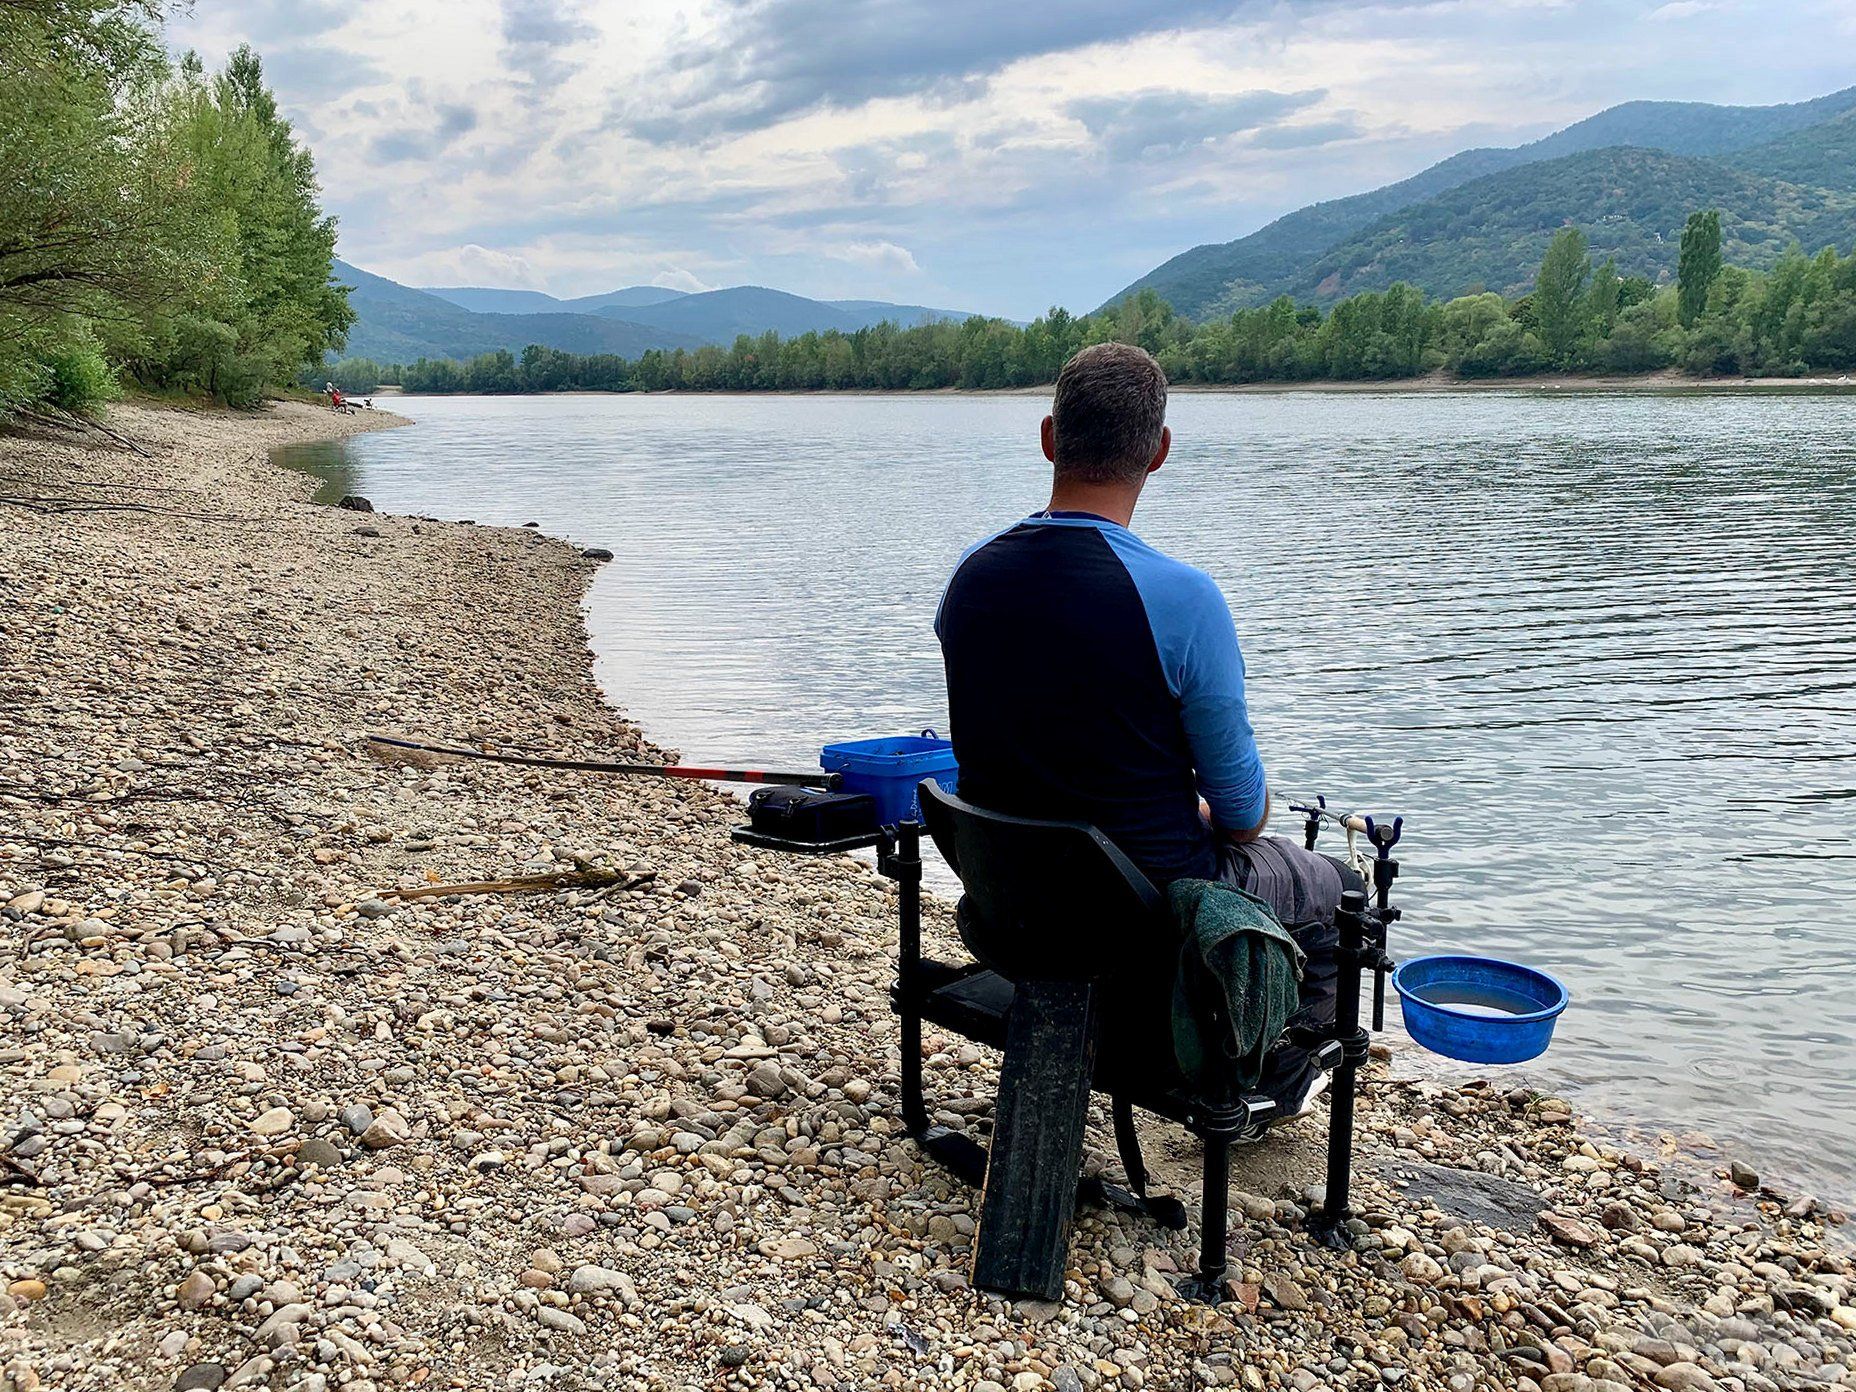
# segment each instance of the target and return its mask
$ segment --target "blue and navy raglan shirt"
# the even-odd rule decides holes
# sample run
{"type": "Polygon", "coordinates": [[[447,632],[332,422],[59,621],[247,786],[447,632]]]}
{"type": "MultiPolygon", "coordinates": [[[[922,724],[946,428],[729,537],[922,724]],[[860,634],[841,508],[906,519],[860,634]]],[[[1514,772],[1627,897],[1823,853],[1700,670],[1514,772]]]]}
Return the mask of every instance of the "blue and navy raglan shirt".
{"type": "Polygon", "coordinates": [[[1246,830],[1261,822],[1265,805],[1265,777],[1246,711],[1243,662],[1227,602],[1211,577],[1152,548],[1124,527],[1090,513],[1039,513],[967,551],[948,584],[935,623],[944,658],[960,795],[979,806],[1013,815],[1084,821],[1097,826],[1161,887],[1179,877],[1215,877],[1216,839],[1199,814],[1203,795],[1219,829],[1246,830]]]}

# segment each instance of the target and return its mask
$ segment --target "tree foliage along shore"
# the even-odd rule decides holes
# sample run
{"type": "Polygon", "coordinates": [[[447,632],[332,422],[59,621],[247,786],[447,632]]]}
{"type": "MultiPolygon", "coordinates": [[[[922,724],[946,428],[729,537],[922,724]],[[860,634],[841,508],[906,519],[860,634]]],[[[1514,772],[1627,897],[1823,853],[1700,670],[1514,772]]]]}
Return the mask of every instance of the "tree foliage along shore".
{"type": "Polygon", "coordinates": [[[1565,228],[1551,242],[1531,293],[1512,301],[1490,292],[1436,303],[1406,284],[1341,300],[1326,312],[1284,299],[1194,325],[1148,290],[1111,309],[1077,318],[1058,308],[1024,327],[985,317],[902,329],[888,323],[853,333],[742,336],[729,348],[646,352],[636,359],[528,347],[519,357],[503,350],[462,362],[424,359],[399,367],[356,358],[335,365],[334,380],[357,392],[392,383],[412,393],[1000,388],[1046,384],[1077,348],[1109,339],[1137,343],[1156,354],[1172,381],[1212,384],[1408,378],[1442,370],[1467,378],[1514,377],[1561,371],[1628,374],[1673,368],[1696,374],[1794,375],[1856,370],[1856,255],[1789,253],[1768,273],[1720,265],[1718,216],[1709,211],[1691,216],[1679,283],[1661,287],[1641,278],[1619,276],[1610,261],[1594,266],[1581,231],[1565,228]]]}
{"type": "Polygon", "coordinates": [[[255,53],[242,46],[220,73],[208,77],[196,54],[170,65],[158,34],[161,0],[0,0],[0,415],[43,403],[82,411],[115,394],[122,373],[151,388],[198,393],[243,406],[341,345],[353,316],[331,273],[336,228],[320,207],[313,163],[279,113],[255,53]]]}

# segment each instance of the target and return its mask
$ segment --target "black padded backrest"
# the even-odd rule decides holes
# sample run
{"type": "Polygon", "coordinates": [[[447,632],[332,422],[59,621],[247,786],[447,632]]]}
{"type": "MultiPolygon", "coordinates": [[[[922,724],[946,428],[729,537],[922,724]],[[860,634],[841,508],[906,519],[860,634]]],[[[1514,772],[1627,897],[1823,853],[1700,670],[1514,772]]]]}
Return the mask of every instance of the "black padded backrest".
{"type": "Polygon", "coordinates": [[[1142,872],[1098,830],[1084,823],[1014,817],[977,808],[927,780],[918,789],[923,819],[937,848],[962,882],[961,934],[980,961],[1011,979],[1083,979],[1113,975],[1131,954],[1151,947],[1153,927],[1164,909],[1165,900],[1142,872]]]}

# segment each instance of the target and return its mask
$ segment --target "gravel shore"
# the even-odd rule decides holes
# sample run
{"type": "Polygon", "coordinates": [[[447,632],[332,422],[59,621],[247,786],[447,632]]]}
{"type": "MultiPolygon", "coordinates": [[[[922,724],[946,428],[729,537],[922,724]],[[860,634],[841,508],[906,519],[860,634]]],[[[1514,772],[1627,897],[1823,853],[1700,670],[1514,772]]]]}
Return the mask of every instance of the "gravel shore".
{"type": "MultiPolygon", "coordinates": [[[[311,483],[267,464],[274,445],[399,422],[284,405],[253,416],[123,406],[110,422],[154,457],[47,431],[0,439],[0,1389],[833,1389],[1520,1388],[1549,1392],[1856,1387],[1856,1282],[1841,1217],[1807,1197],[1769,1193],[1744,1166],[1699,1185],[1590,1133],[1568,1103],[1499,1081],[1398,1078],[1377,1062],[1363,1093],[1355,1251],[1324,1251],[1301,1232],[1326,1122],[1320,1111],[1239,1156],[1229,1301],[1215,1309],[1184,1303],[1173,1282],[1196,1261],[1195,1152],[1172,1127],[1148,1125],[1149,1148],[1195,1214],[1185,1234],[1100,1209],[1080,1212],[1064,1301],[1009,1305],[967,1288],[976,1196],[918,1154],[897,1123],[891,893],[860,863],[752,857],[727,841],[739,805],[707,787],[463,764],[418,768],[370,759],[361,735],[384,728],[621,758],[660,756],[595,687],[579,604],[595,563],[540,534],[311,506],[311,483]],[[552,871],[587,881],[547,892],[403,897],[397,892],[552,871]]],[[[976,1128],[989,1111],[996,1059],[929,1031],[926,1078],[945,1121],[976,1128]]],[[[1106,1117],[1097,1118],[1088,1165],[1116,1169],[1106,1117]]],[[[948,934],[945,905],[930,905],[930,938],[948,934]]]]}

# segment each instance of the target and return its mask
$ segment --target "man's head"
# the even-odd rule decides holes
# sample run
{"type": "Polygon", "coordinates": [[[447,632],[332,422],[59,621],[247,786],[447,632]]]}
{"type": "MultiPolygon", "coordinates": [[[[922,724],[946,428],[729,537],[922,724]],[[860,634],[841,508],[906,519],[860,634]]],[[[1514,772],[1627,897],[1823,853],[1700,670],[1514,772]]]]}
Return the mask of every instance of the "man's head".
{"type": "Polygon", "coordinates": [[[1051,413],[1042,424],[1044,453],[1054,463],[1057,487],[1135,488],[1163,462],[1170,444],[1170,433],[1164,424],[1168,381],[1155,359],[1137,346],[1106,343],[1083,348],[1066,363],[1058,376],[1051,413]]]}

